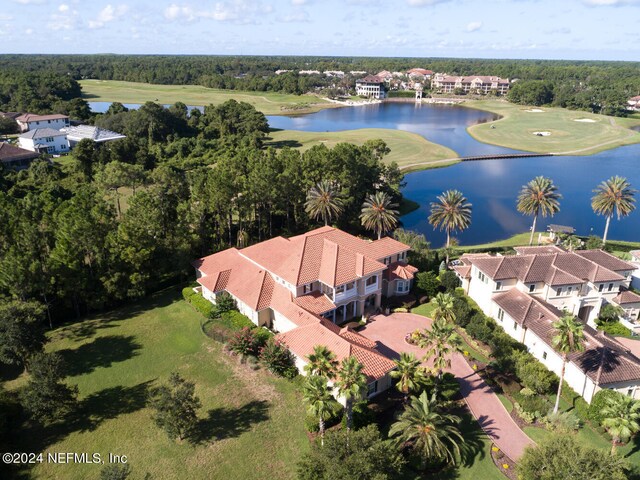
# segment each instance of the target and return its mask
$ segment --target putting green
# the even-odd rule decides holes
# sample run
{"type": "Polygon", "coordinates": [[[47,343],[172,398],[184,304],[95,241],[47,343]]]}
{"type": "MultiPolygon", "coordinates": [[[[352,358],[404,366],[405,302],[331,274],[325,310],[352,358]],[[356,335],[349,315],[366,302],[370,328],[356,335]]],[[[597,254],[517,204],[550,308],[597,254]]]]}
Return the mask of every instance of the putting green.
{"type": "Polygon", "coordinates": [[[559,108],[531,107],[511,104],[505,101],[482,101],[465,102],[464,106],[492,112],[503,116],[495,122],[475,125],[467,129],[471,136],[482,142],[511,148],[539,153],[553,153],[569,155],[588,155],[621,146],[640,142],[640,134],[628,128],[640,124],[640,119],[624,119],[559,108]]]}

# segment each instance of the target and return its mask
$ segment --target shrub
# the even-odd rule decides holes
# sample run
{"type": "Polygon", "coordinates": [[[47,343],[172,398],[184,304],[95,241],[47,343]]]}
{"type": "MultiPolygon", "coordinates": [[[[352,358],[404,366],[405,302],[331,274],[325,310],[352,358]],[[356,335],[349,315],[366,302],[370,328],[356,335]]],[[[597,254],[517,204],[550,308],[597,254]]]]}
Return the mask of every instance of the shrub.
{"type": "Polygon", "coordinates": [[[617,322],[598,322],[598,329],[605,332],[610,335],[617,336],[624,336],[629,337],[631,336],[631,332],[628,328],[624,327],[621,323],[616,321],[617,322]]]}
{"type": "MultiPolygon", "coordinates": [[[[325,428],[328,429],[338,424],[341,420],[343,416],[343,408],[336,408],[329,419],[325,420],[325,428]]],[[[315,415],[307,414],[305,418],[305,426],[308,431],[314,433],[319,431],[319,420],[315,415]]]]}
{"type": "Polygon", "coordinates": [[[258,342],[261,347],[267,344],[269,340],[273,338],[275,336],[272,332],[265,328],[255,328],[255,335],[258,342]]]}
{"type": "Polygon", "coordinates": [[[260,361],[269,371],[276,375],[289,378],[293,378],[297,374],[297,370],[295,364],[294,356],[280,340],[270,338],[260,350],[260,361]]]}
{"type": "Polygon", "coordinates": [[[126,480],[129,476],[131,472],[131,468],[129,464],[120,464],[114,463],[105,465],[100,472],[99,480],[126,480]]]}
{"type": "Polygon", "coordinates": [[[397,313],[408,313],[408,309],[404,307],[399,307],[392,310],[394,311],[392,312],[397,313]]]}
{"type": "MultiPolygon", "coordinates": [[[[442,378],[438,386],[438,397],[446,401],[452,400],[458,397],[460,392],[460,386],[454,375],[450,373],[444,373],[442,378]]],[[[433,376],[429,376],[424,383],[426,389],[431,392],[438,380],[433,376]]]]}
{"type": "Polygon", "coordinates": [[[517,402],[515,404],[514,402],[514,407],[519,416],[527,423],[535,423],[536,419],[540,416],[540,412],[529,412],[524,410],[521,405],[517,402]]]}
{"type": "Polygon", "coordinates": [[[585,248],[589,250],[594,249],[598,249],[602,247],[602,239],[599,237],[594,235],[590,235],[592,236],[589,236],[586,242],[585,248]]]}
{"type": "Polygon", "coordinates": [[[555,374],[551,372],[531,355],[524,352],[517,352],[515,364],[515,373],[523,385],[535,392],[541,394],[550,393],[554,385],[556,385],[558,380],[555,374]]]}
{"type": "Polygon", "coordinates": [[[456,294],[453,300],[453,310],[455,317],[455,323],[460,326],[464,328],[467,326],[471,318],[473,311],[464,297],[460,296],[456,294]]]}
{"type": "Polygon", "coordinates": [[[493,331],[493,327],[487,320],[484,314],[479,312],[472,316],[466,328],[467,331],[471,337],[484,343],[489,343],[492,338],[493,331]]]}
{"type": "MultiPolygon", "coordinates": [[[[573,411],[579,419],[585,422],[589,419],[589,404],[581,397],[579,397],[574,400],[574,407],[573,411]]],[[[563,385],[563,392],[565,388],[565,385],[563,385]]]]}
{"type": "Polygon", "coordinates": [[[229,350],[241,355],[251,355],[255,356],[258,354],[259,344],[254,331],[251,329],[246,327],[236,333],[228,343],[229,350]]]}
{"type": "Polygon", "coordinates": [[[206,299],[200,294],[193,291],[192,287],[185,287],[182,291],[183,297],[186,301],[192,305],[197,310],[206,317],[211,318],[214,309],[214,305],[210,301],[206,299]]]}
{"type": "MultiPolygon", "coordinates": [[[[370,409],[366,401],[362,401],[354,404],[353,409],[353,428],[355,431],[368,425],[376,423],[376,416],[374,411],[370,409]]],[[[343,415],[341,423],[343,428],[346,428],[346,415],[347,414],[343,415]]]]}
{"type": "Polygon", "coordinates": [[[228,312],[232,311],[237,310],[237,305],[235,299],[231,295],[226,292],[220,292],[216,297],[216,301],[214,311],[214,316],[218,317],[228,312]]]}
{"type": "Polygon", "coordinates": [[[445,289],[446,292],[450,293],[456,290],[461,284],[461,283],[454,271],[448,270],[440,273],[439,279],[440,277],[440,282],[445,289]]]}
{"type": "Polygon", "coordinates": [[[577,431],[581,426],[581,421],[573,412],[556,412],[550,411],[543,420],[547,428],[547,429],[561,433],[569,433],[577,431]]]}
{"type": "Polygon", "coordinates": [[[522,411],[527,413],[534,414],[536,418],[540,418],[549,410],[550,404],[548,400],[543,396],[538,395],[530,396],[523,395],[520,391],[519,393],[513,395],[516,401],[519,405],[522,411]]]}
{"type": "Polygon", "coordinates": [[[220,318],[221,323],[230,328],[235,330],[239,330],[243,328],[255,329],[256,325],[246,316],[235,310],[231,310],[222,314],[220,318]]]}
{"type": "Polygon", "coordinates": [[[440,286],[440,282],[434,272],[429,271],[425,272],[420,272],[416,274],[416,287],[430,298],[434,297],[438,292],[440,286]]]}
{"type": "Polygon", "coordinates": [[[615,390],[602,389],[595,394],[592,399],[591,403],[589,407],[588,412],[589,419],[593,421],[599,426],[603,419],[601,412],[604,407],[607,406],[608,400],[610,398],[615,398],[623,395],[615,390]]]}

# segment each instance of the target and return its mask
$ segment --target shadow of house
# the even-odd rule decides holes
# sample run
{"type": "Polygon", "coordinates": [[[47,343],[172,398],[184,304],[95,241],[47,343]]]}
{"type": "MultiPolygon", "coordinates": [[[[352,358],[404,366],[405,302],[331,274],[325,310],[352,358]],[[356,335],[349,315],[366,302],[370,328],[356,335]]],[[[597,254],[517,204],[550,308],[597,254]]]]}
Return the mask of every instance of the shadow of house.
{"type": "Polygon", "coordinates": [[[249,431],[254,425],[269,420],[269,414],[268,412],[270,404],[265,401],[252,401],[238,408],[228,407],[221,407],[209,410],[207,413],[207,417],[199,421],[194,436],[194,442],[200,443],[237,437],[243,433],[249,431]]]}
{"type": "Polygon", "coordinates": [[[75,349],[70,349],[60,350],[58,353],[62,355],[66,363],[69,376],[75,376],[91,372],[100,367],[105,368],[109,367],[114,363],[125,361],[137,355],[141,345],[136,341],[134,336],[112,335],[98,337],[92,342],[84,344],[75,349]]]}

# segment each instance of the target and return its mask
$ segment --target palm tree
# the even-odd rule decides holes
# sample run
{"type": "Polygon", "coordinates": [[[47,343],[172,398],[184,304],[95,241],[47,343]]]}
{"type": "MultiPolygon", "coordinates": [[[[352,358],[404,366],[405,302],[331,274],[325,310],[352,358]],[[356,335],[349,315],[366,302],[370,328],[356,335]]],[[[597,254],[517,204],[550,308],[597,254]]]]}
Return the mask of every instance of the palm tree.
{"type": "Polygon", "coordinates": [[[461,455],[459,445],[465,441],[458,427],[460,420],[459,416],[437,413],[437,403],[434,395],[430,399],[425,391],[418,397],[412,397],[411,401],[399,418],[391,427],[389,433],[390,437],[398,437],[399,445],[407,445],[416,453],[420,455],[423,465],[428,461],[433,459],[444,460],[448,463],[456,463],[461,455]]]}
{"type": "Polygon", "coordinates": [[[308,405],[308,413],[318,418],[319,426],[319,431],[321,438],[321,443],[323,443],[325,428],[325,421],[329,419],[336,412],[339,407],[338,403],[332,395],[330,388],[327,383],[327,379],[321,376],[311,375],[307,379],[303,386],[303,399],[308,405]]]}
{"type": "Polygon", "coordinates": [[[446,320],[448,322],[452,323],[455,321],[454,304],[453,302],[454,300],[452,295],[448,293],[438,293],[432,300],[435,305],[435,308],[432,313],[435,320],[442,319],[446,320]]]}
{"type": "Polygon", "coordinates": [[[344,205],[343,201],[337,190],[336,186],[333,183],[326,180],[322,180],[312,187],[307,194],[307,198],[305,204],[305,210],[312,218],[317,219],[321,218],[326,226],[333,218],[338,216],[342,212],[344,205]]]}
{"type": "Polygon", "coordinates": [[[557,192],[558,188],[554,185],[552,180],[543,176],[538,176],[522,187],[517,199],[517,210],[526,215],[534,215],[529,244],[532,245],[535,232],[538,215],[542,214],[543,217],[552,216],[560,210],[559,200],[563,196],[557,192]]]}
{"type": "Polygon", "coordinates": [[[453,352],[462,352],[462,340],[459,334],[455,330],[454,325],[443,318],[439,318],[434,321],[430,330],[425,330],[426,334],[420,341],[420,347],[429,349],[424,358],[433,358],[434,368],[436,370],[438,381],[442,379],[443,370],[451,366],[451,356],[453,352]]]}
{"type": "Polygon", "coordinates": [[[329,350],[326,346],[320,345],[316,345],[314,348],[314,352],[307,357],[309,361],[304,368],[306,372],[312,375],[322,376],[331,379],[335,378],[335,372],[338,365],[335,354],[329,350]]]}
{"type": "Polygon", "coordinates": [[[572,315],[566,315],[552,324],[556,331],[556,335],[552,339],[552,344],[555,349],[562,354],[563,361],[557,395],[553,412],[557,413],[559,408],[559,404],[568,355],[575,352],[584,350],[584,325],[572,315]]]}
{"type": "Polygon", "coordinates": [[[384,192],[379,191],[367,196],[363,204],[360,217],[362,225],[369,230],[373,230],[377,235],[379,240],[383,233],[393,230],[398,224],[398,219],[399,213],[397,209],[398,205],[392,201],[388,194],[384,192]]]}
{"type": "Polygon", "coordinates": [[[592,191],[596,194],[592,198],[592,207],[595,213],[606,216],[606,223],[603,238],[603,246],[606,242],[610,221],[615,211],[618,219],[625,217],[635,210],[635,200],[634,195],[637,191],[632,189],[630,184],[625,177],[614,176],[609,179],[601,183],[597,188],[592,191]]]}
{"type": "Polygon", "coordinates": [[[620,394],[606,399],[607,405],[601,409],[601,414],[603,418],[602,424],[607,430],[612,437],[612,441],[611,456],[615,453],[616,444],[620,442],[626,442],[636,433],[640,430],[640,402],[636,401],[629,397],[620,394]]]}
{"type": "Polygon", "coordinates": [[[399,359],[393,360],[396,365],[396,369],[390,372],[391,377],[398,380],[396,384],[397,389],[404,394],[404,402],[407,403],[410,391],[417,391],[424,382],[425,378],[424,373],[424,369],[421,365],[421,361],[416,358],[414,354],[402,352],[399,359]]]}
{"type": "MultiPolygon", "coordinates": [[[[436,198],[439,200],[431,203],[431,213],[428,219],[429,222],[434,228],[439,227],[440,230],[445,230],[447,234],[447,240],[445,248],[448,248],[450,244],[450,236],[451,232],[463,231],[471,225],[471,218],[472,206],[459,190],[448,190],[436,198]]],[[[446,262],[448,263],[449,255],[447,254],[446,262]]]]}
{"type": "Polygon", "coordinates": [[[353,406],[354,400],[362,397],[367,385],[367,379],[363,371],[363,366],[354,356],[350,356],[343,359],[340,368],[337,373],[337,378],[335,386],[339,395],[345,398],[345,405],[347,424],[347,431],[351,430],[353,423],[353,406]]]}

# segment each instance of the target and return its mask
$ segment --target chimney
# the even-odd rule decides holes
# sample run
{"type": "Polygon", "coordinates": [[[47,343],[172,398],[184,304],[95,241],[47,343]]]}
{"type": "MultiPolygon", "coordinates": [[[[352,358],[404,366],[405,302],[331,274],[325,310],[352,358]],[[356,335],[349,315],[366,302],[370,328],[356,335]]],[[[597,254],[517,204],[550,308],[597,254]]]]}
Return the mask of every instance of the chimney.
{"type": "Polygon", "coordinates": [[[360,253],[356,253],[356,275],[360,277],[364,276],[364,255],[360,253]]]}

